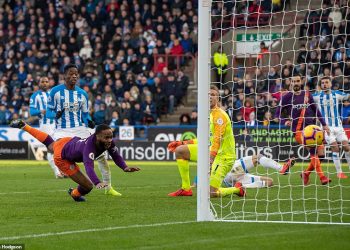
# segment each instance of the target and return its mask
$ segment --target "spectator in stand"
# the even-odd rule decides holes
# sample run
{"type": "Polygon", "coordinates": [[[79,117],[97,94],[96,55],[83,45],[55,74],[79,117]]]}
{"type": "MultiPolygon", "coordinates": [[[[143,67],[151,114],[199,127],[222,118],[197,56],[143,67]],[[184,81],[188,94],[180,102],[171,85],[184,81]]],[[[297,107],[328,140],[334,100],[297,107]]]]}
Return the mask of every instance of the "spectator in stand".
{"type": "Polygon", "coordinates": [[[134,125],[142,125],[144,117],[144,114],[142,110],[141,111],[141,107],[140,103],[135,103],[131,111],[131,124],[134,125]]]}
{"type": "Polygon", "coordinates": [[[173,115],[176,102],[176,98],[175,98],[177,91],[177,84],[176,84],[174,75],[170,74],[169,74],[166,82],[164,85],[164,91],[168,99],[168,112],[173,115]]]}
{"type": "Polygon", "coordinates": [[[237,112],[233,118],[234,127],[235,126],[244,126],[245,124],[245,122],[243,118],[242,113],[238,112],[237,112]]]}
{"type": "Polygon", "coordinates": [[[157,120],[156,107],[153,101],[152,100],[151,96],[147,96],[145,101],[142,105],[142,109],[144,113],[144,121],[143,123],[148,125],[152,123],[157,123],[157,120]]]}
{"type": "Polygon", "coordinates": [[[0,104],[0,125],[7,125],[8,123],[7,118],[6,120],[7,116],[7,113],[6,106],[1,103],[0,104]]]}
{"type": "Polygon", "coordinates": [[[106,121],[106,105],[105,103],[101,103],[98,111],[95,112],[93,116],[95,124],[97,125],[104,124],[106,121]]]}
{"type": "Polygon", "coordinates": [[[198,119],[198,114],[197,109],[193,109],[195,110],[192,110],[191,115],[191,125],[197,125],[198,119]]]}
{"type": "Polygon", "coordinates": [[[129,102],[127,102],[123,101],[121,104],[119,113],[120,117],[121,122],[122,121],[126,118],[129,120],[131,119],[131,107],[129,102]]]}
{"type": "Polygon", "coordinates": [[[260,42],[260,52],[257,57],[257,64],[258,66],[262,66],[263,62],[263,59],[264,55],[268,53],[269,51],[269,50],[264,41],[260,42]]]}
{"type": "Polygon", "coordinates": [[[225,83],[225,77],[227,73],[228,62],[228,58],[226,53],[223,50],[222,46],[220,45],[215,52],[213,57],[215,69],[214,69],[216,76],[216,84],[219,89],[221,84],[225,83]]]}
{"type": "Polygon", "coordinates": [[[335,28],[339,29],[340,25],[342,21],[342,14],[341,12],[338,4],[335,4],[332,10],[329,14],[329,24],[333,26],[333,28],[335,28]]]}
{"type": "Polygon", "coordinates": [[[109,122],[109,126],[113,129],[120,125],[121,122],[120,122],[118,110],[117,112],[116,110],[112,112],[112,116],[110,121],[109,122]]]}
{"type": "MultiPolygon", "coordinates": [[[[261,0],[254,0],[249,4],[248,11],[248,20],[253,23],[254,26],[259,26],[262,16],[261,14],[265,13],[264,12],[263,6],[261,4],[261,0]]],[[[267,18],[263,18],[264,22],[266,19],[267,18]]]]}
{"type": "Polygon", "coordinates": [[[350,125],[350,101],[346,99],[347,100],[344,100],[341,112],[342,122],[345,125],[350,125]]]}
{"type": "Polygon", "coordinates": [[[252,101],[249,99],[248,99],[244,101],[244,105],[241,110],[243,118],[247,123],[250,120],[249,117],[250,114],[255,112],[255,109],[253,105],[252,106],[252,101]]]}
{"type": "Polygon", "coordinates": [[[183,32],[182,35],[183,36],[180,43],[183,49],[183,53],[186,55],[191,55],[193,50],[193,42],[191,38],[189,36],[188,32],[183,32]]]}
{"type": "Polygon", "coordinates": [[[167,67],[166,63],[164,62],[164,58],[161,56],[159,56],[157,60],[157,62],[155,72],[158,73],[162,72],[165,67],[167,67]]]}
{"type": "Polygon", "coordinates": [[[270,111],[266,111],[268,112],[265,112],[263,122],[263,126],[277,125],[277,124],[273,119],[273,117],[270,111]]]}
{"type": "Polygon", "coordinates": [[[255,112],[252,112],[249,114],[248,121],[246,121],[246,126],[249,127],[255,127],[259,125],[259,123],[256,119],[255,114],[255,112]]]}
{"type": "Polygon", "coordinates": [[[168,99],[166,94],[165,94],[160,86],[159,85],[156,89],[156,92],[154,96],[154,104],[155,102],[157,116],[160,117],[160,116],[165,114],[168,113],[168,99]]]}
{"type": "Polygon", "coordinates": [[[185,113],[187,114],[182,114],[179,119],[180,120],[180,124],[178,125],[191,125],[191,116],[190,118],[189,114],[185,113]]]}

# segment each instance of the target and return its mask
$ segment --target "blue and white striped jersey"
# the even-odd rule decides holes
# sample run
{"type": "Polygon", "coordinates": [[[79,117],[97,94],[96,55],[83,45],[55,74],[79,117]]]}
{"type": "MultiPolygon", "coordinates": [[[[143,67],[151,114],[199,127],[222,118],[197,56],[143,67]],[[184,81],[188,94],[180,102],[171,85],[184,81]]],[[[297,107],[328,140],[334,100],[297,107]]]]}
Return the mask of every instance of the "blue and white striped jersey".
{"type": "Polygon", "coordinates": [[[326,93],[322,91],[318,93],[313,94],[313,97],[318,106],[318,107],[321,112],[323,117],[324,117],[326,124],[330,127],[337,127],[342,126],[341,118],[341,114],[339,111],[339,107],[342,101],[350,98],[350,95],[338,90],[331,90],[331,94],[326,94],[326,93]]]}
{"type": "Polygon", "coordinates": [[[63,111],[61,118],[57,119],[56,124],[56,128],[71,128],[83,126],[87,125],[87,120],[89,116],[88,111],[88,97],[87,92],[77,86],[76,85],[74,90],[68,90],[64,84],[59,84],[61,85],[56,86],[51,90],[49,99],[48,104],[48,108],[52,110],[55,114],[59,111],[63,111]]]}
{"type": "Polygon", "coordinates": [[[47,113],[47,107],[49,95],[49,92],[45,92],[41,90],[38,90],[31,95],[30,100],[30,115],[33,116],[38,116],[40,119],[40,123],[43,124],[52,124],[54,123],[54,119],[52,117],[48,117],[46,112],[46,114],[44,115],[42,115],[41,110],[46,110],[47,113]]]}

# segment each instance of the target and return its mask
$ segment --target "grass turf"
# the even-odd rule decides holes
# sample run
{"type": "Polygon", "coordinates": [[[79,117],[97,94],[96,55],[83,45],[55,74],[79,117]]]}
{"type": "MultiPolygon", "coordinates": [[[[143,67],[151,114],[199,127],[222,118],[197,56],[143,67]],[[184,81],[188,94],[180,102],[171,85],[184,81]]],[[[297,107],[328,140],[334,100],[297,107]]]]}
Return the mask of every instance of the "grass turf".
{"type": "MultiPolygon", "coordinates": [[[[112,178],[114,186],[122,193],[123,197],[112,197],[104,195],[102,190],[95,190],[87,196],[88,203],[75,203],[67,194],[68,187],[75,186],[70,179],[58,180],[54,179],[51,170],[46,162],[30,161],[0,161],[0,244],[9,243],[25,244],[26,249],[214,249],[266,249],[346,249],[349,245],[350,226],[334,225],[259,223],[194,222],[196,218],[196,197],[167,197],[167,193],[178,189],[180,180],[175,163],[129,163],[141,167],[142,171],[135,173],[125,173],[112,166],[112,178]],[[187,222],[182,224],[172,224],[175,222],[187,222]]],[[[282,219],[280,213],[270,215],[277,211],[283,212],[283,219],[305,220],[305,212],[308,221],[342,221],[350,223],[350,218],[346,215],[341,216],[341,211],[350,215],[350,179],[338,181],[334,174],[330,175],[333,180],[330,186],[319,186],[319,180],[313,177],[310,186],[303,188],[297,172],[302,169],[300,165],[294,167],[292,174],[287,176],[271,175],[278,187],[257,190],[249,189],[247,199],[227,198],[215,200],[217,213],[229,219],[272,220],[282,219]],[[308,199],[304,202],[300,199],[302,194],[308,199]],[[257,211],[259,216],[249,213],[257,211]],[[239,212],[244,205],[244,213],[239,212]],[[287,183],[293,183],[292,189],[287,183]],[[218,205],[227,205],[223,209],[218,205]],[[318,203],[314,198],[317,193],[318,203]],[[329,211],[335,215],[330,217],[329,211]]],[[[195,175],[196,167],[191,167],[191,175],[195,175]]],[[[325,171],[335,171],[330,167],[324,166],[325,171]]],[[[262,174],[265,169],[259,168],[262,174]]]]}

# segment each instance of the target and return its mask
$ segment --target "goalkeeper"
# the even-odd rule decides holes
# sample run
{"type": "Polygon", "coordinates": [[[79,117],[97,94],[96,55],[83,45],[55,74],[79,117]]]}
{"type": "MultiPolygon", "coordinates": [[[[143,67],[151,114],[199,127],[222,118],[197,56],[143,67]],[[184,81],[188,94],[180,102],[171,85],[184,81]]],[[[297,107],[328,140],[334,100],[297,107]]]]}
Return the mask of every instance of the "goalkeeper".
{"type": "MultiPolygon", "coordinates": [[[[240,183],[238,183],[233,187],[222,188],[221,185],[226,175],[231,169],[236,159],[235,150],[235,142],[230,119],[225,111],[220,107],[219,98],[219,89],[215,86],[211,86],[210,91],[210,106],[211,110],[210,115],[210,139],[211,143],[210,150],[211,176],[210,174],[210,193],[211,197],[217,197],[235,194],[239,196],[244,196],[245,192],[240,183]]],[[[182,182],[182,188],[167,195],[172,196],[192,196],[192,191],[190,186],[189,165],[189,161],[197,161],[197,144],[190,144],[196,141],[187,141],[183,142],[173,141],[168,146],[169,151],[174,152],[176,149],[176,159],[182,182]]]]}

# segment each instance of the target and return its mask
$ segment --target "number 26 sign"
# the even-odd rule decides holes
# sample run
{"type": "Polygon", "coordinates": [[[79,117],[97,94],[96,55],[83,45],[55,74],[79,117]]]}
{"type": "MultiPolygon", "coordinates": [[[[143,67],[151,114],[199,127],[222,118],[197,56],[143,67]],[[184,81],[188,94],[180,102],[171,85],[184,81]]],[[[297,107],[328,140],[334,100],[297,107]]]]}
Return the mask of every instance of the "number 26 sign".
{"type": "Polygon", "coordinates": [[[119,129],[119,140],[133,140],[134,138],[134,127],[132,126],[120,126],[119,129]]]}

